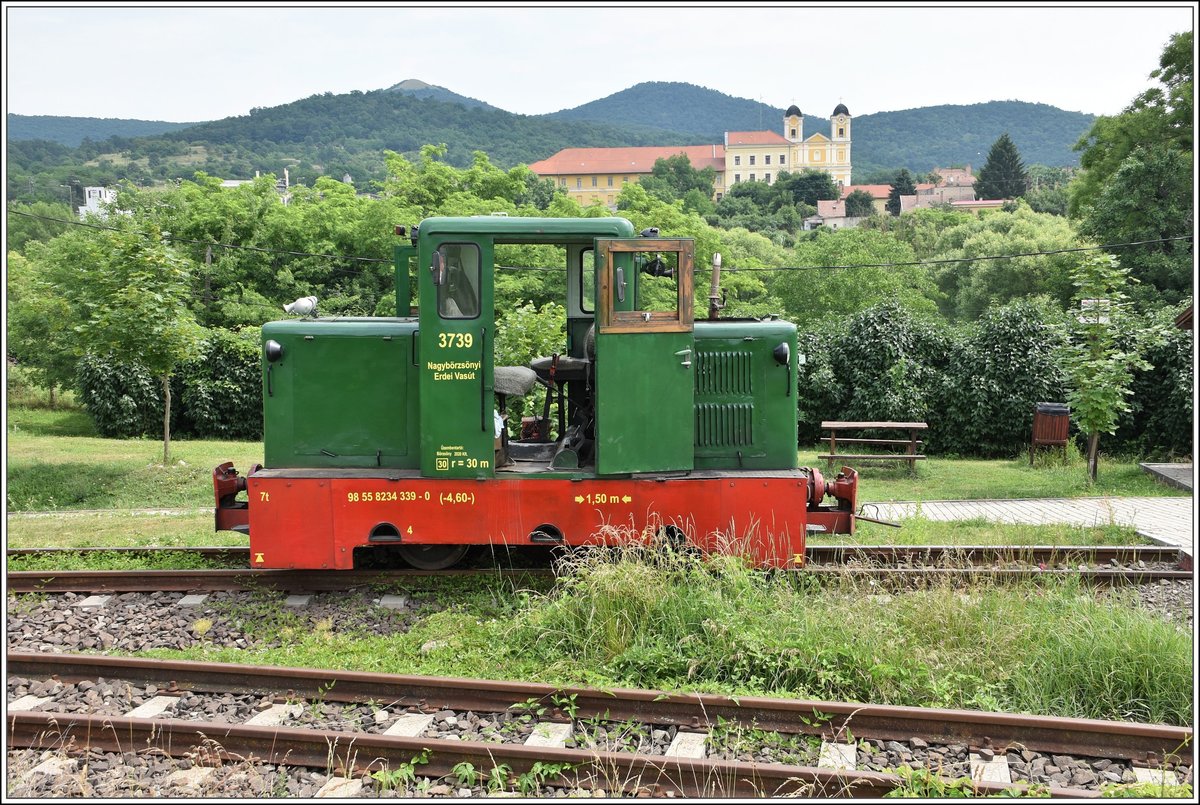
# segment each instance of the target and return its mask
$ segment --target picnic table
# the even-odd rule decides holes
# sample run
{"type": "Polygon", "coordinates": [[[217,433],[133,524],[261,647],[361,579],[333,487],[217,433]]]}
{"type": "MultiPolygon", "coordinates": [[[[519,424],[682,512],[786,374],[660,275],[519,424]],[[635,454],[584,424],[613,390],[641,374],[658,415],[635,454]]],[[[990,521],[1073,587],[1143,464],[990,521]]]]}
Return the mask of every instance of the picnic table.
{"type": "Polygon", "coordinates": [[[919,452],[923,442],[918,436],[929,427],[925,422],[859,421],[822,421],[821,428],[829,432],[829,436],[822,437],[821,441],[829,442],[829,453],[817,457],[827,461],[831,472],[835,461],[848,460],[856,462],[871,461],[908,461],[910,472],[915,473],[915,462],[927,458],[919,452]],[[859,445],[905,447],[905,453],[873,454],[838,453],[838,444],[845,445],[859,445]],[[869,430],[891,430],[906,431],[909,438],[859,438],[840,436],[839,433],[865,431],[869,430]]]}

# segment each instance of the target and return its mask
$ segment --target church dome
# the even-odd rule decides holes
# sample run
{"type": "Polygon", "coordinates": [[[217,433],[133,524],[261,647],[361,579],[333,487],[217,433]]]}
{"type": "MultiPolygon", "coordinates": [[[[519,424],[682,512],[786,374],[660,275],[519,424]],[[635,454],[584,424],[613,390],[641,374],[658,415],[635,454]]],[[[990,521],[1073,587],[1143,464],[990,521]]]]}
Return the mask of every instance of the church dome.
{"type": "Polygon", "coordinates": [[[835,116],[839,114],[849,116],[850,114],[848,108],[843,104],[839,103],[834,109],[832,114],[835,116]]]}
{"type": "Polygon", "coordinates": [[[785,117],[789,117],[794,116],[801,117],[803,116],[801,110],[794,104],[789,107],[785,113],[785,117]]]}

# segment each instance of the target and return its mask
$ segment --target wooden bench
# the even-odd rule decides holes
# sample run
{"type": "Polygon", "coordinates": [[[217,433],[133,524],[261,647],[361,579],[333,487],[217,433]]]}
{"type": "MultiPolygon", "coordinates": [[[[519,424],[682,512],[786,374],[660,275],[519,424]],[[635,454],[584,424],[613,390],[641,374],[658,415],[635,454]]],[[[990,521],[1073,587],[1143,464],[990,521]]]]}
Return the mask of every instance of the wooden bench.
{"type": "Polygon", "coordinates": [[[829,453],[817,457],[827,461],[831,473],[835,461],[848,460],[856,462],[871,461],[908,461],[910,472],[915,473],[915,462],[927,458],[918,451],[924,442],[917,436],[929,427],[925,422],[822,421],[821,429],[829,431],[829,437],[822,437],[821,441],[829,443],[829,453]],[[881,446],[893,447],[902,445],[908,449],[903,453],[879,454],[865,454],[839,453],[837,449],[839,444],[881,446]],[[896,430],[907,431],[909,435],[908,439],[898,438],[892,439],[839,437],[839,433],[859,431],[863,430],[896,430]]]}

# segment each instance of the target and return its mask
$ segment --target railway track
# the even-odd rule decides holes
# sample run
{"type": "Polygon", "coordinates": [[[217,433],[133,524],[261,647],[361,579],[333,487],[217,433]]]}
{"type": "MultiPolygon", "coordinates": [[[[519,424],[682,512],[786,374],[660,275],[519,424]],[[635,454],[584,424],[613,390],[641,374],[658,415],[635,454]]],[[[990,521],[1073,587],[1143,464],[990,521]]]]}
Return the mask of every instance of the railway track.
{"type": "MultiPolygon", "coordinates": [[[[818,577],[866,577],[894,585],[932,583],[943,580],[1004,582],[1043,579],[1053,577],[1076,577],[1090,584],[1135,584],[1192,579],[1190,559],[1176,548],[1133,546],[1105,547],[1007,546],[809,546],[801,572],[818,577]]],[[[314,592],[340,591],[373,584],[390,584],[410,577],[486,575],[505,572],[545,575],[554,573],[549,552],[543,552],[541,563],[524,554],[528,566],[492,564],[441,571],[406,569],[338,571],[296,570],[258,570],[242,568],[169,570],[47,570],[9,571],[7,578],[9,592],[111,592],[276,590],[314,592]]],[[[156,553],[179,553],[201,556],[215,563],[243,565],[250,559],[247,548],[202,547],[159,549],[36,549],[8,550],[8,557],[46,557],[116,553],[149,556],[156,553]]]]}
{"type": "Polygon", "coordinates": [[[914,767],[926,766],[973,778],[977,794],[998,794],[1018,782],[1047,782],[1051,796],[1077,798],[1097,796],[1103,780],[1190,778],[1193,748],[1191,728],[977,712],[631,690],[598,690],[520,683],[94,656],[8,653],[8,744],[18,747],[126,752],[135,745],[174,757],[196,759],[200,742],[208,765],[245,760],[331,769],[344,781],[422,760],[415,774],[431,778],[447,777],[468,766],[496,780],[496,768],[510,786],[528,782],[649,794],[685,796],[882,796],[902,785],[900,776],[878,769],[880,753],[914,767]],[[254,718],[226,717],[210,701],[239,701],[254,718]],[[613,742],[616,733],[645,740],[613,742]],[[747,734],[769,750],[747,746],[747,734]],[[103,698],[99,690],[125,691],[103,698]]]}

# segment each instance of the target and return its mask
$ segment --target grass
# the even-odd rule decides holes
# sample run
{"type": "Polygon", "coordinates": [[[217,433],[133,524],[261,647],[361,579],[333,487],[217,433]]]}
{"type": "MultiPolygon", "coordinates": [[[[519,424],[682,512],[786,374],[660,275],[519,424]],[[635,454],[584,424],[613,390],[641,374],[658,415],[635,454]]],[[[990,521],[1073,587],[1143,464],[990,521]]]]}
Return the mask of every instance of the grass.
{"type": "MultiPolygon", "coordinates": [[[[1097,496],[1187,496],[1187,492],[1160,483],[1139,467],[1136,459],[1121,460],[1101,455],[1096,485],[1088,486],[1084,461],[1075,454],[1064,461],[1060,454],[1039,453],[1034,466],[1030,467],[1027,455],[1011,459],[961,459],[932,457],[916,463],[916,475],[910,474],[907,463],[882,464],[866,463],[853,467],[859,472],[859,500],[880,502],[934,500],[1051,498],[1097,496]]],[[[818,459],[818,450],[800,451],[800,465],[814,467],[827,474],[827,463],[818,459]]]]}
{"type": "MultiPolygon", "coordinates": [[[[262,443],[208,440],[173,440],[171,463],[163,467],[159,439],[107,439],[96,436],[85,414],[75,407],[58,408],[20,407],[8,409],[8,439],[7,506],[14,511],[43,511],[85,509],[126,509],[168,507],[206,507],[212,505],[211,470],[219,464],[231,460],[243,473],[263,456],[262,443]]],[[[916,477],[909,475],[906,465],[865,465],[860,468],[860,501],[1065,497],[1106,495],[1171,496],[1186,494],[1156,481],[1131,461],[1102,460],[1097,486],[1087,487],[1083,464],[1066,463],[1047,454],[1032,469],[1024,459],[999,460],[929,459],[918,464],[916,477]]],[[[812,450],[800,453],[801,464],[825,468],[812,450]]]]}
{"type": "Polygon", "coordinates": [[[7,504],[10,511],[43,511],[63,509],[125,509],[167,507],[212,507],[212,469],[225,461],[232,461],[243,471],[262,458],[262,443],[207,440],[171,440],[171,464],[162,465],[162,441],[154,439],[108,439],[94,436],[85,415],[74,409],[54,409],[18,408],[9,410],[7,437],[7,504]]]}
{"type": "Polygon", "coordinates": [[[313,629],[299,612],[280,613],[272,599],[225,614],[256,639],[247,650],[205,646],[154,655],[203,660],[537,681],[558,685],[655,688],[931,707],[944,707],[1181,724],[1190,724],[1193,680],[1191,635],[1116,598],[1102,600],[1070,580],[1048,579],[1034,586],[940,585],[887,598],[873,595],[869,583],[846,577],[839,585],[818,585],[803,577],[757,574],[731,556],[703,563],[687,555],[651,558],[633,549],[615,558],[597,553],[578,554],[572,570],[551,588],[522,587],[515,577],[440,581],[438,593],[449,606],[424,610],[408,631],[386,635],[313,629]]]}
{"type": "Polygon", "coordinates": [[[215,532],[212,512],[175,515],[148,515],[114,511],[97,513],[49,513],[32,517],[13,516],[7,517],[7,547],[25,549],[51,547],[57,548],[114,547],[175,547],[221,545],[243,546],[247,544],[247,537],[233,532],[215,532]]]}
{"type": "Polygon", "coordinates": [[[1130,527],[1119,525],[1089,526],[1075,526],[1064,524],[1033,525],[992,523],[980,518],[960,521],[938,521],[915,517],[903,520],[900,529],[867,522],[858,522],[855,535],[835,534],[818,534],[807,537],[807,543],[814,545],[870,545],[883,544],[906,545],[1001,545],[1022,546],[1045,545],[1080,546],[1133,545],[1153,544],[1130,527]]]}

